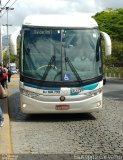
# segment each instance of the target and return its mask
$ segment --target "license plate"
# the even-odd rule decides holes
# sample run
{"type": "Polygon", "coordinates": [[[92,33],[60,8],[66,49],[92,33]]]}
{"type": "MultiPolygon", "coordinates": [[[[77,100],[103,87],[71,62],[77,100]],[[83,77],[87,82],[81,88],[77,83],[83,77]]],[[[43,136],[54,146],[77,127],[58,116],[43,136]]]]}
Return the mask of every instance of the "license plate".
{"type": "Polygon", "coordinates": [[[55,109],[58,110],[69,110],[70,106],[68,105],[56,105],[55,109]]]}

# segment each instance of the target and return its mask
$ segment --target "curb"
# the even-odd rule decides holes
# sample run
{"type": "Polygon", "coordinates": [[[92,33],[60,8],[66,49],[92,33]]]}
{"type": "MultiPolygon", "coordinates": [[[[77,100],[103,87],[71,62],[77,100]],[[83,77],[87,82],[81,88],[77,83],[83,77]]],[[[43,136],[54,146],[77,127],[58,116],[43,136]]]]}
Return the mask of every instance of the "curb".
{"type": "Polygon", "coordinates": [[[8,98],[4,98],[6,99],[2,99],[3,108],[4,122],[4,126],[2,127],[0,127],[0,154],[11,154],[13,153],[11,137],[11,132],[10,121],[8,111],[8,98]]]}

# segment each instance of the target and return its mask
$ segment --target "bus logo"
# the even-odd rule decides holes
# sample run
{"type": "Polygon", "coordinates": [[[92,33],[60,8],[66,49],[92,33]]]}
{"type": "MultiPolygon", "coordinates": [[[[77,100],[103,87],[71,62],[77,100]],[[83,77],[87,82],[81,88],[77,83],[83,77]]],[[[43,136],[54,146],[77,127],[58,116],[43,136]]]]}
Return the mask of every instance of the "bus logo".
{"type": "Polygon", "coordinates": [[[81,88],[72,88],[72,93],[79,93],[83,90],[81,88]]]}

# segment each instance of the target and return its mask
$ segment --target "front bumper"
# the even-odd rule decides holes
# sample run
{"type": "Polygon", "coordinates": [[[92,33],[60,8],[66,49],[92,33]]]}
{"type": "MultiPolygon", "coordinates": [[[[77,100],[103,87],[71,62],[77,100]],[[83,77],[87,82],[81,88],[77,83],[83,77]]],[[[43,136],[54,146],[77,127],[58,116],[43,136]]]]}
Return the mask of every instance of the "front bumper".
{"type": "Polygon", "coordinates": [[[102,107],[102,93],[101,93],[97,95],[83,100],[80,95],[79,98],[74,96],[74,100],[73,101],[71,97],[72,96],[67,96],[66,101],[62,102],[59,99],[59,97],[56,101],[52,101],[52,98],[47,96],[47,101],[45,97],[45,101],[43,100],[39,100],[41,101],[31,98],[30,98],[21,94],[20,96],[21,110],[24,113],[32,113],[30,114],[37,113],[70,113],[89,113],[99,111],[102,107]],[[67,110],[56,110],[56,105],[68,105],[71,107],[67,110]],[[75,100],[76,98],[78,99],[76,100],[75,100]]]}

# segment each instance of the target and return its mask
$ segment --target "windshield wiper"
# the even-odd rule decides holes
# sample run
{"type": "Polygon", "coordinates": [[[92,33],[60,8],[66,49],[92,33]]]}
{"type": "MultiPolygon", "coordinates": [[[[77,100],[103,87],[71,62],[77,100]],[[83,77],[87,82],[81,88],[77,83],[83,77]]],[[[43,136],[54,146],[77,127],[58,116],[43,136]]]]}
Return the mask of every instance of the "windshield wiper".
{"type": "Polygon", "coordinates": [[[75,68],[70,60],[66,55],[66,51],[64,47],[65,62],[66,69],[67,69],[66,62],[68,63],[71,69],[75,75],[77,79],[81,84],[82,82],[82,80],[75,68]]]}
{"type": "Polygon", "coordinates": [[[54,62],[54,68],[55,70],[56,63],[56,59],[55,46],[54,48],[54,54],[51,58],[48,64],[44,73],[42,77],[42,80],[45,80],[52,66],[53,68],[53,65],[52,65],[54,62]]]}

